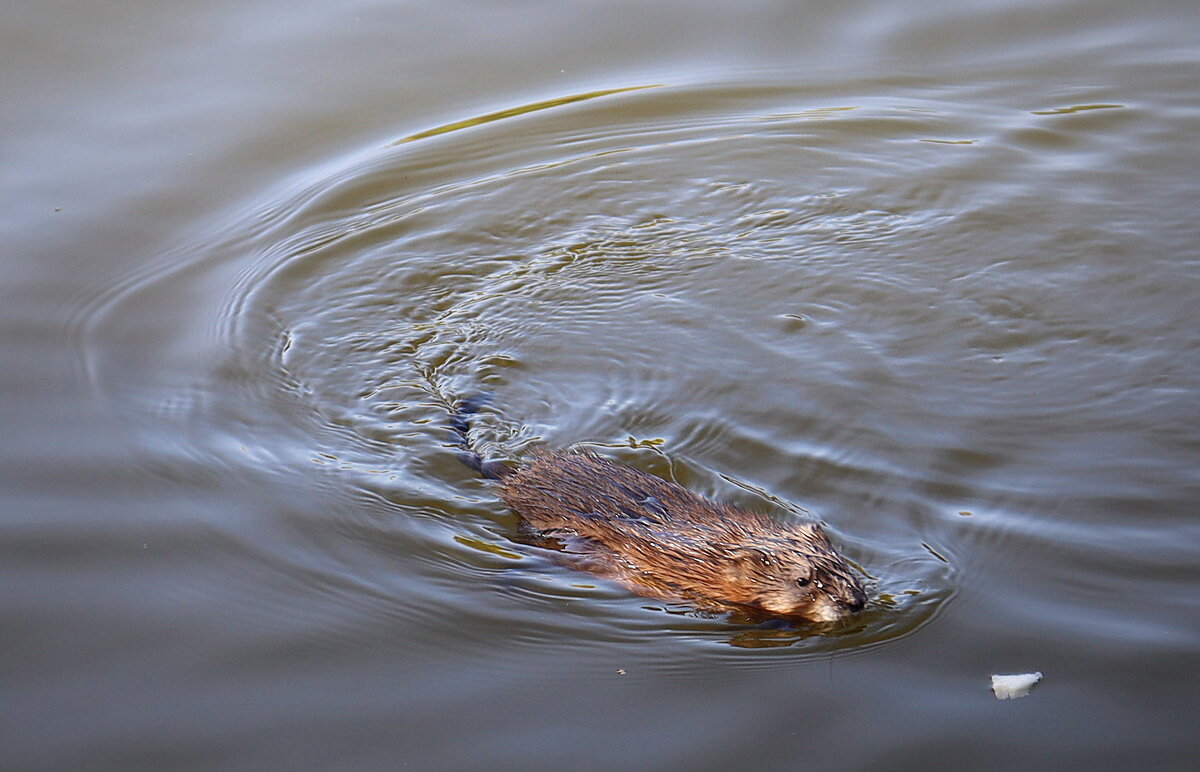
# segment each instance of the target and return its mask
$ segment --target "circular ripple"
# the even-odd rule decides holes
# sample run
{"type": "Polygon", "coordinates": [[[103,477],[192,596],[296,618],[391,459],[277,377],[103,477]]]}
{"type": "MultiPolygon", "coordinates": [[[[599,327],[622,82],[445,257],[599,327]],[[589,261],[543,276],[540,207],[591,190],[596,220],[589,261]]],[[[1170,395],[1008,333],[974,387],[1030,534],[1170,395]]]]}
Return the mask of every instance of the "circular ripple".
{"type": "MultiPolygon", "coordinates": [[[[1103,334],[1067,290],[1102,291],[1114,273],[1059,275],[1048,247],[1081,234],[1050,227],[1013,239],[1011,218],[1053,223],[1059,212],[1029,210],[1020,180],[1045,149],[1027,136],[1047,117],[920,98],[885,99],[742,85],[718,88],[651,87],[581,94],[436,127],[290,182],[219,227],[198,232],[167,264],[131,280],[97,304],[87,321],[93,378],[159,437],[154,448],[211,468],[214,455],[280,484],[350,492],[396,515],[382,522],[343,510],[315,549],[338,549],[341,571],[352,574],[385,564],[379,531],[432,528],[437,537],[408,540],[404,566],[420,579],[406,599],[425,613],[451,605],[462,617],[521,626],[529,640],[553,640],[585,618],[628,632],[659,627],[681,637],[756,647],[800,644],[810,651],[866,647],[919,630],[952,597],[960,525],[943,514],[957,495],[944,463],[979,445],[955,434],[954,421],[1059,416],[1065,388],[1109,408],[1121,391],[1089,374],[1133,344],[1126,333],[1103,334]],[[475,433],[491,454],[517,456],[532,443],[606,445],[612,454],[710,495],[758,507],[814,511],[833,522],[851,554],[874,579],[875,611],[838,635],[739,628],[678,609],[657,607],[560,568],[528,570],[529,549],[513,541],[513,518],[445,452],[444,422],[450,402],[485,388],[498,396],[475,433]],[[1001,250],[979,247],[997,228],[1011,233],[1001,250]],[[465,588],[505,587],[501,602],[465,588]],[[129,320],[163,319],[154,330],[129,320]],[[994,175],[1000,157],[1014,173],[994,175]]],[[[1012,462],[1001,440],[966,461],[982,472],[1012,462]]],[[[1064,194],[1062,206],[1087,219],[1087,190],[1064,194]]],[[[1062,136],[1055,147],[1087,153],[1086,140],[1062,136]]]]}

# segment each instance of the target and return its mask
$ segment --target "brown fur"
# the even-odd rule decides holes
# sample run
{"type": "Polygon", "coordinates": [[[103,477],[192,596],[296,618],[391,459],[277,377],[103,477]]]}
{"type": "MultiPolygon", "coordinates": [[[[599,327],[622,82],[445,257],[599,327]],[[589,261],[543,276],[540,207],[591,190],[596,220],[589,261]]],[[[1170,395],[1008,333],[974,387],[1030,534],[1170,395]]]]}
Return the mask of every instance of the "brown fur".
{"type": "Polygon", "coordinates": [[[704,499],[675,484],[590,453],[554,453],[542,451],[525,467],[500,475],[500,496],[538,536],[558,541],[572,557],[571,563],[601,576],[622,581],[638,594],[663,599],[683,599],[709,610],[748,612],[751,616],[792,618],[820,622],[834,621],[863,608],[867,594],[842,556],[832,547],[823,529],[815,523],[789,523],[704,499]]]}

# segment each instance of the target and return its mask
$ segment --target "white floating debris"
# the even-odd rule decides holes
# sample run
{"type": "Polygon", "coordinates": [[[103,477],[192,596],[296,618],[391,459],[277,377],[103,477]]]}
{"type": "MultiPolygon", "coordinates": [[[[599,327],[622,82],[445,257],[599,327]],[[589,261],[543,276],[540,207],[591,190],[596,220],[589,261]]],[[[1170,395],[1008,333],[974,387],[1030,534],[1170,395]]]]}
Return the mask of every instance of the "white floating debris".
{"type": "Polygon", "coordinates": [[[1043,677],[1042,672],[1023,674],[995,674],[991,676],[992,682],[992,689],[997,699],[1001,700],[1018,698],[1027,696],[1032,689],[1043,677]]]}

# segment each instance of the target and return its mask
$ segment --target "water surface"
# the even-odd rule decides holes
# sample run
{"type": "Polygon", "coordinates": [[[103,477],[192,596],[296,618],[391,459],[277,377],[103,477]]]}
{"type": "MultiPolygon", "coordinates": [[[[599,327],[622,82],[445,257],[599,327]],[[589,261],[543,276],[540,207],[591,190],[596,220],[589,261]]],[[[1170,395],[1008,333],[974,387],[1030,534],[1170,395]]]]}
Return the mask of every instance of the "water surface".
{"type": "Polygon", "coordinates": [[[1197,14],[1192,4],[1042,3],[672,4],[262,3],[107,6],[103,16],[49,3],[6,12],[4,227],[3,410],[4,764],[18,769],[329,768],[499,769],[948,768],[1183,768],[1196,753],[1200,474],[1198,279],[1197,14]],[[868,579],[873,604],[856,622],[831,629],[763,629],[644,598],[557,565],[519,538],[514,518],[446,447],[447,408],[481,390],[496,395],[474,431],[488,453],[518,460],[536,446],[587,447],[715,497],[786,518],[820,518],[868,579]],[[1037,671],[1047,678],[1027,699],[998,703],[988,690],[991,673],[1037,671]]]}

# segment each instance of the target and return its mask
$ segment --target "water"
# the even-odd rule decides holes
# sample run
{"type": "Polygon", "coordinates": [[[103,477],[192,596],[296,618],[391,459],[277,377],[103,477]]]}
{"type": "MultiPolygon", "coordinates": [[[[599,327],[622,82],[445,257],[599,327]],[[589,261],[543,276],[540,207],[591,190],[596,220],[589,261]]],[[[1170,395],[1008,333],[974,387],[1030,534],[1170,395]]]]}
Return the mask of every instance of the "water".
{"type": "Polygon", "coordinates": [[[1193,4],[1011,3],[573,5],[438,3],[112,5],[102,15],[48,3],[4,11],[3,362],[1,580],[5,637],[2,760],[11,769],[434,769],[1013,768],[1187,768],[1196,752],[1200,474],[1198,281],[1197,14],[1193,4]],[[518,459],[536,445],[589,447],[714,497],[788,517],[819,517],[867,577],[873,603],[859,620],[835,630],[761,629],[641,597],[557,565],[518,538],[515,519],[445,446],[448,404],[485,389],[496,394],[475,435],[490,454],[518,459]],[[996,702],[989,675],[1040,670],[1047,677],[1025,700],[996,702]]]}

